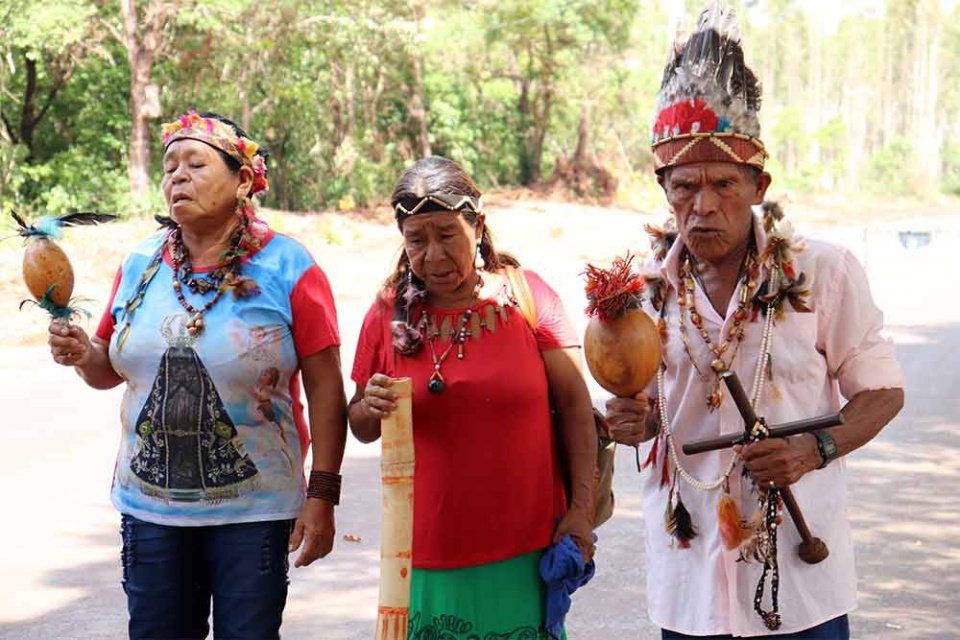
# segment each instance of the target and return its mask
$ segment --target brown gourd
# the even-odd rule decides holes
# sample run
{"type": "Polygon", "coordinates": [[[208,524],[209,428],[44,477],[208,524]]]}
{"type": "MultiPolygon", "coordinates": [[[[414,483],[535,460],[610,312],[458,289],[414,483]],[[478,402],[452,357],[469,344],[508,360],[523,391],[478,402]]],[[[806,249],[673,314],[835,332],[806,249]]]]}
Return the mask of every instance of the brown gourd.
{"type": "Polygon", "coordinates": [[[661,361],[661,343],[657,327],[647,314],[639,309],[628,309],[618,317],[604,318],[597,315],[591,317],[585,330],[584,345],[585,356],[590,373],[600,386],[618,397],[633,397],[647,386],[656,373],[661,361]]]}
{"type": "Polygon", "coordinates": [[[23,279],[30,293],[37,301],[41,301],[46,294],[53,304],[59,307],[66,307],[71,299],[74,285],[74,273],[71,263],[62,248],[52,239],[41,237],[35,237],[28,241],[22,264],[22,273],[23,279]]]}
{"type": "Polygon", "coordinates": [[[17,224],[17,234],[24,238],[26,248],[22,263],[22,277],[27,288],[40,307],[49,312],[52,317],[63,319],[70,318],[76,310],[70,306],[75,282],[73,268],[66,254],[56,241],[62,236],[61,228],[80,225],[92,225],[114,220],[116,216],[107,214],[79,212],[56,217],[43,217],[35,224],[29,224],[15,212],[10,212],[17,224]]]}

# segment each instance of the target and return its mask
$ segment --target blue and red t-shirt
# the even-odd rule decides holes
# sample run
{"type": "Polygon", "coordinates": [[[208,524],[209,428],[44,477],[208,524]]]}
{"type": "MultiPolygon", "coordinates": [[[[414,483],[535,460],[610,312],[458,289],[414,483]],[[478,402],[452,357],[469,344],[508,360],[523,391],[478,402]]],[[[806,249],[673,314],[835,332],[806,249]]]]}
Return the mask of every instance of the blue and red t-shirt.
{"type": "MultiPolygon", "coordinates": [[[[122,435],[111,496],[118,511],[153,523],[176,526],[211,525],[296,517],[304,499],[303,463],[310,437],[300,398],[299,361],[340,343],[334,301],[327,278],[304,247],[287,236],[273,233],[258,219],[253,225],[261,239],[260,249],[244,258],[241,275],[254,279],[260,294],[239,298],[228,292],[202,316],[206,327],[194,337],[186,329],[190,316],[175,295],[170,257],[165,255],[133,315],[121,349],[117,338],[129,317],[122,310],[138,289],[142,274],[163,243],[163,233],[146,240],[124,261],[96,335],[110,344],[110,363],[127,383],[121,409],[122,435]]],[[[214,295],[199,296],[183,285],[182,292],[192,307],[201,308],[214,295]]]]}
{"type": "MultiPolygon", "coordinates": [[[[398,355],[391,343],[392,300],[377,301],[366,314],[359,340],[351,378],[362,387],[374,373],[413,378],[412,420],[415,452],[413,565],[418,568],[439,569],[473,566],[501,560],[549,546],[557,519],[565,512],[565,499],[556,438],[551,420],[547,378],[540,351],[580,345],[557,294],[534,272],[525,271],[539,317],[536,336],[515,304],[498,305],[497,300],[483,299],[471,307],[486,326],[464,343],[464,358],[458,359],[455,346],[440,367],[446,386],[441,393],[430,393],[426,387],[435,367],[428,344],[411,357],[398,355]]],[[[426,308],[437,327],[456,326],[466,309],[426,308]]],[[[451,340],[445,335],[435,339],[434,351],[439,357],[451,340]]]]}

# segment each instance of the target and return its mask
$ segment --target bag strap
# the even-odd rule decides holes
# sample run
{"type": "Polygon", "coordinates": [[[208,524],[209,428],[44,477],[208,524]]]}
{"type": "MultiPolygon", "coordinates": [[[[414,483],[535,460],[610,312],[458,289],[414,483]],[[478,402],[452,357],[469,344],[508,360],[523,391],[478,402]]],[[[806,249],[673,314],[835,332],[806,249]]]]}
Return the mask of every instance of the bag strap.
{"type": "Polygon", "coordinates": [[[536,334],[538,327],[536,304],[529,286],[526,276],[520,268],[511,266],[507,266],[505,269],[507,279],[514,297],[517,302],[520,311],[532,331],[536,334]]]}

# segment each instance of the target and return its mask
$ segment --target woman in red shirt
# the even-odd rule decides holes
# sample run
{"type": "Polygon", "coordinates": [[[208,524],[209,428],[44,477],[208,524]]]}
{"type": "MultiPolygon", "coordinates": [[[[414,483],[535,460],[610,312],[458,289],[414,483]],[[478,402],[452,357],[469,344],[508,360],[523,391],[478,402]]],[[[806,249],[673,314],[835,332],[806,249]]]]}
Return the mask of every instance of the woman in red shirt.
{"type": "Polygon", "coordinates": [[[397,408],[390,378],[413,378],[413,421],[416,458],[410,625],[410,638],[435,637],[436,625],[481,637],[513,637],[534,631],[543,636],[544,588],[536,567],[545,548],[569,532],[586,560],[592,558],[591,495],[596,454],[596,435],[588,392],[580,370],[579,342],[557,295],[535,272],[523,271],[536,312],[536,323],[524,319],[506,273],[517,261],[495,249],[481,209],[479,189],[458,164],[439,156],[421,160],[404,172],[391,198],[405,250],[363,322],[352,375],[358,387],[349,407],[350,426],[358,440],[371,443],[381,436],[381,419],[397,408]],[[570,477],[569,497],[565,493],[563,468],[570,477]]]}

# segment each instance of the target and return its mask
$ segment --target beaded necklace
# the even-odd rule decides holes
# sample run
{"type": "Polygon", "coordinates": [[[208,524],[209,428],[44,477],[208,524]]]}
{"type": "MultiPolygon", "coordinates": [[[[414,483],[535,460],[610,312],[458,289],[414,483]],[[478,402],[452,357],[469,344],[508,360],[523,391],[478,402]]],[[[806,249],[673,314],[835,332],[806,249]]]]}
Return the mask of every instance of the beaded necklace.
{"type": "Polygon", "coordinates": [[[745,332],[744,323],[749,317],[748,308],[759,273],[759,264],[755,250],[750,250],[745,258],[740,277],[740,292],[738,306],[733,315],[734,321],[725,340],[721,334],[720,346],[716,345],[703,325],[702,318],[696,308],[695,297],[696,282],[691,265],[691,258],[688,253],[681,266],[680,273],[684,289],[683,295],[678,294],[679,316],[679,333],[687,356],[701,380],[712,386],[706,402],[711,411],[717,409],[722,402],[721,375],[732,367],[745,332]],[[714,374],[712,382],[701,368],[691,351],[687,338],[687,329],[683,319],[685,310],[689,316],[690,322],[699,333],[714,357],[709,365],[714,374]],[[729,350],[730,356],[728,361],[724,361],[724,356],[729,350]]]}
{"type": "Polygon", "coordinates": [[[456,344],[458,349],[457,358],[461,360],[465,357],[464,347],[469,331],[466,326],[474,313],[473,309],[468,309],[461,314],[459,327],[451,337],[449,343],[446,348],[438,357],[434,345],[436,335],[431,335],[427,342],[431,354],[434,370],[428,382],[428,390],[433,393],[441,393],[446,388],[446,383],[441,372],[441,366],[456,344]]]}
{"type": "MultiPolygon", "coordinates": [[[[450,342],[438,357],[434,344],[435,340],[442,334],[439,326],[431,331],[428,315],[424,309],[420,322],[422,332],[429,333],[427,341],[434,369],[428,382],[428,390],[432,393],[442,393],[446,387],[446,383],[440,368],[456,344],[457,348],[457,359],[461,360],[465,358],[464,345],[470,332],[467,326],[475,312],[473,308],[467,308],[460,316],[459,326],[450,338],[450,342]]],[[[478,272],[477,280],[472,293],[472,300],[478,300],[484,285],[483,276],[478,272]]]]}
{"type": "Polygon", "coordinates": [[[169,240],[169,246],[171,259],[174,264],[174,288],[179,290],[180,285],[186,285],[194,294],[203,295],[220,288],[227,274],[239,269],[239,261],[241,254],[239,249],[248,225],[241,221],[231,238],[229,248],[223,255],[221,264],[205,275],[197,275],[193,273],[193,268],[186,251],[182,239],[182,232],[179,227],[175,228],[169,240]]]}
{"type": "Polygon", "coordinates": [[[172,264],[172,287],[181,306],[191,315],[186,324],[187,332],[192,336],[197,336],[203,331],[205,324],[203,317],[221,298],[226,289],[223,285],[224,281],[235,281],[239,274],[241,257],[245,253],[239,250],[247,226],[241,217],[241,223],[232,237],[230,247],[224,255],[221,264],[206,278],[196,278],[192,276],[192,266],[189,261],[182,238],[182,232],[179,227],[173,230],[167,238],[172,264]],[[191,291],[199,295],[205,295],[211,291],[215,291],[214,296],[199,308],[195,307],[186,299],[182,290],[185,283],[191,291]]]}
{"type": "MultiPolygon", "coordinates": [[[[764,323],[751,394],[751,404],[756,411],[768,371],[772,331],[776,319],[783,316],[783,301],[788,301],[796,312],[810,312],[805,300],[808,294],[804,274],[795,274],[791,254],[796,247],[789,237],[772,230],[776,223],[768,219],[770,233],[763,253],[758,257],[753,249],[748,254],[740,281],[740,297],[728,339],[715,346],[704,328],[694,303],[696,281],[687,255],[681,266],[682,289],[678,293],[679,318],[678,327],[686,354],[703,383],[711,382],[693,357],[687,341],[683,317],[685,312],[689,314],[691,323],[700,333],[714,357],[710,365],[716,377],[706,403],[712,412],[719,406],[722,398],[719,386],[721,374],[730,369],[744,335],[747,318],[763,311],[764,323]],[[767,281],[755,292],[761,266],[766,269],[767,281]],[[729,361],[722,359],[729,350],[731,354],[729,361]]],[[[672,424],[667,413],[664,377],[665,363],[657,373],[657,405],[661,430],[643,467],[656,461],[657,441],[664,436],[665,448],[661,486],[669,484],[665,521],[668,533],[685,549],[697,532],[680,496],[679,478],[696,490],[710,491],[726,485],[740,457],[734,454],[719,477],[701,481],[682,466],[677,450],[672,424]],[[672,484],[669,479],[668,461],[675,469],[672,484]]],[[[748,541],[739,547],[742,560],[756,559],[764,566],[754,593],[753,608],[770,630],[780,628],[777,532],[782,504],[779,491],[772,488],[760,490],[757,498],[761,517],[748,541]],[[769,576],[771,608],[764,611],[762,602],[769,576]]],[[[662,336],[666,341],[666,325],[665,321],[666,295],[662,278],[653,278],[649,282],[651,302],[660,314],[659,323],[662,336]]],[[[673,239],[663,230],[649,228],[661,261],[673,239]]]]}

